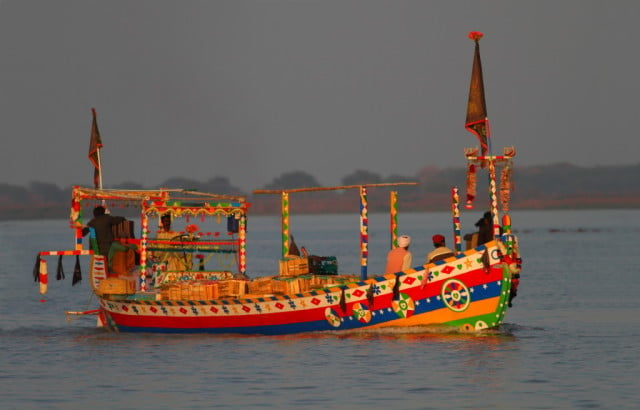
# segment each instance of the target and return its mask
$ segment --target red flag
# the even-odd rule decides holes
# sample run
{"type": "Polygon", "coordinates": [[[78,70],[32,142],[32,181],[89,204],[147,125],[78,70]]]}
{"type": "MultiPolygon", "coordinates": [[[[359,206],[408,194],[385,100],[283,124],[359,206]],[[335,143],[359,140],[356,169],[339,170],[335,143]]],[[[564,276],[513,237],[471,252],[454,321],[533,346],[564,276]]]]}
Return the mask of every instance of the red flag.
{"type": "Polygon", "coordinates": [[[465,128],[470,132],[477,136],[480,142],[482,155],[486,155],[488,148],[489,129],[485,99],[482,69],[479,48],[479,40],[483,37],[482,33],[473,31],[468,34],[469,38],[475,41],[475,49],[468,101],[465,128]]]}
{"type": "Polygon", "coordinates": [[[100,148],[103,146],[98,128],[96,116],[96,110],[92,107],[92,113],[93,117],[91,129],[90,144],[88,156],[90,160],[94,167],[94,186],[96,189],[101,188],[100,178],[101,168],[99,153],[100,148]]]}

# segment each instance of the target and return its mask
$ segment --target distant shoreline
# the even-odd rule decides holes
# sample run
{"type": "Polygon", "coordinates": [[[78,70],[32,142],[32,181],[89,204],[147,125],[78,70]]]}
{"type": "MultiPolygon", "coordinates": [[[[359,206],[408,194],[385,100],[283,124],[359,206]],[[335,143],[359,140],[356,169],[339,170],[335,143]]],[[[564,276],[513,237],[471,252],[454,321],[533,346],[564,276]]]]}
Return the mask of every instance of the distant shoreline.
{"type": "MultiPolygon", "coordinates": [[[[640,209],[640,196],[621,198],[608,198],[608,200],[590,201],[583,198],[567,198],[560,200],[546,200],[534,199],[518,201],[511,204],[511,210],[521,211],[526,210],[579,210],[634,209],[640,209]]],[[[0,207],[0,221],[38,220],[55,219],[67,219],[69,214],[69,207],[65,204],[54,205],[25,207],[17,209],[13,207],[9,209],[0,207]]],[[[320,201],[316,200],[313,208],[296,207],[295,214],[343,214],[352,212],[342,206],[339,210],[333,207],[334,203],[330,200],[320,201]]],[[[450,206],[433,205],[422,207],[401,205],[401,212],[405,213],[428,212],[446,212],[450,211],[450,206]]],[[[252,206],[251,215],[280,215],[280,208],[273,206],[252,206]]],[[[379,205],[370,208],[369,212],[375,213],[380,212],[388,212],[388,208],[379,205]]],[[[481,209],[477,203],[476,209],[481,209]]]]}
{"type": "MultiPolygon", "coordinates": [[[[640,209],[640,165],[580,167],[565,163],[545,166],[522,167],[513,171],[514,186],[511,195],[511,209],[523,210],[550,209],[640,209]]],[[[447,168],[425,167],[413,176],[395,176],[383,177],[369,171],[360,170],[344,177],[341,185],[353,185],[395,182],[418,182],[415,186],[397,187],[400,212],[418,212],[449,211],[451,206],[451,187],[459,186],[462,201],[466,191],[467,170],[463,168],[447,168]]],[[[41,182],[33,182],[27,186],[20,186],[0,183],[0,220],[35,220],[68,217],[71,187],[61,188],[53,184],[41,182]]],[[[280,201],[277,195],[254,195],[245,193],[233,185],[228,178],[219,176],[204,181],[182,178],[171,178],[158,186],[169,188],[186,187],[203,192],[213,192],[244,196],[252,204],[250,213],[254,215],[280,214],[280,201]]],[[[291,197],[291,212],[298,214],[354,213],[354,198],[352,192],[331,191],[324,193],[301,193],[291,197]]],[[[277,190],[285,188],[322,187],[315,177],[302,170],[283,174],[261,189],[277,190]]],[[[368,198],[370,212],[388,212],[388,189],[371,189],[368,198]]],[[[487,203],[482,193],[488,189],[486,180],[478,171],[476,209],[484,208],[487,203]]],[[[131,182],[107,187],[121,189],[153,189],[131,182]]]]}

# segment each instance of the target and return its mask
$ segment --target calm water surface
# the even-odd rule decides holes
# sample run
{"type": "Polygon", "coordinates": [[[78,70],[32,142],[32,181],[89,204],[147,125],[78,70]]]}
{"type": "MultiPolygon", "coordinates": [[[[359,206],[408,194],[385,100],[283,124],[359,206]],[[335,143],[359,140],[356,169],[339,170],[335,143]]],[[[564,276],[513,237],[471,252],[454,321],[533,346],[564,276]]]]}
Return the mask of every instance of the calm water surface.
{"type": "MultiPolygon", "coordinates": [[[[72,288],[73,257],[63,260],[67,280],[55,281],[55,258],[49,258],[50,292],[42,299],[31,273],[39,250],[72,249],[74,239],[66,221],[0,222],[0,401],[3,409],[60,408],[134,409],[283,408],[355,409],[504,408],[554,409],[561,408],[638,408],[640,401],[640,314],[637,304],[640,279],[640,259],[635,251],[640,233],[640,210],[609,211],[529,211],[512,213],[513,223],[518,232],[525,264],[520,290],[501,330],[490,334],[472,335],[424,331],[265,337],[178,335],[110,334],[95,328],[94,318],[65,319],[64,311],[96,308],[87,284],[87,266],[83,264],[84,281],[72,288]]],[[[358,273],[358,215],[300,216],[290,221],[298,246],[305,246],[312,254],[337,256],[341,272],[358,273]]],[[[279,250],[279,217],[251,217],[249,224],[249,275],[260,276],[276,273],[279,250]]],[[[413,237],[414,264],[420,263],[429,249],[431,234],[452,232],[450,218],[442,212],[400,215],[400,231],[413,237]]],[[[370,216],[370,275],[382,270],[388,241],[388,216],[375,214],[370,216]]],[[[463,231],[468,233],[478,215],[463,216],[463,231]]]]}

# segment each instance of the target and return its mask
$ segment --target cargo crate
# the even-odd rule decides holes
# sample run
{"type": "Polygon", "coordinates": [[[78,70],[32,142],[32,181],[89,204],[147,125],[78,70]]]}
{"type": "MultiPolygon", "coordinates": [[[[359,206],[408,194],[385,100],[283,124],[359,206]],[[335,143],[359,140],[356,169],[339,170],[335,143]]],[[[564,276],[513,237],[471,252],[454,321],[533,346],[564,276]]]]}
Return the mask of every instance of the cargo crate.
{"type": "Polygon", "coordinates": [[[218,283],[212,282],[210,283],[206,283],[203,285],[205,289],[206,297],[207,300],[219,299],[219,287],[218,283]]]}
{"type": "Polygon", "coordinates": [[[272,292],[275,294],[284,294],[291,295],[295,294],[300,293],[300,284],[298,278],[285,278],[274,278],[271,283],[272,287],[272,292]]]}
{"type": "Polygon", "coordinates": [[[338,283],[334,275],[317,275],[315,274],[311,276],[310,285],[310,289],[316,289],[326,287],[326,286],[338,283]]]}
{"type": "Polygon", "coordinates": [[[100,281],[98,287],[98,294],[134,294],[136,290],[135,281],[131,279],[115,278],[107,278],[100,281]]]}
{"type": "Polygon", "coordinates": [[[252,280],[248,283],[248,292],[252,294],[269,294],[273,293],[271,286],[272,277],[259,277],[252,280]]]}
{"type": "Polygon", "coordinates": [[[279,272],[280,276],[288,277],[289,276],[296,276],[309,273],[309,260],[304,257],[298,257],[296,258],[281,259],[279,262],[279,272]]]}
{"type": "Polygon", "coordinates": [[[243,296],[246,292],[247,285],[249,281],[243,280],[232,279],[230,280],[224,280],[218,281],[218,285],[219,293],[220,297],[234,297],[243,296]]]}
{"type": "Polygon", "coordinates": [[[334,256],[327,256],[325,257],[312,255],[308,257],[309,265],[309,272],[314,274],[327,275],[338,275],[338,267],[337,258],[334,256]]]}

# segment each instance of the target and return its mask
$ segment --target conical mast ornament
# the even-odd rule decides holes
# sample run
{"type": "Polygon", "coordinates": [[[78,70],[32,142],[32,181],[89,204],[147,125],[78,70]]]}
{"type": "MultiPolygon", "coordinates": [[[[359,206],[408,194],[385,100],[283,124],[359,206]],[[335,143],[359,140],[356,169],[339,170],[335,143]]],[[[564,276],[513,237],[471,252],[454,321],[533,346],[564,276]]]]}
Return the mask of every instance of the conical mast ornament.
{"type": "Polygon", "coordinates": [[[489,127],[485,99],[483,77],[479,47],[479,41],[483,36],[482,32],[473,31],[468,34],[469,39],[475,41],[475,48],[467,109],[465,128],[479,139],[481,146],[481,155],[485,156],[489,150],[489,127]]]}

